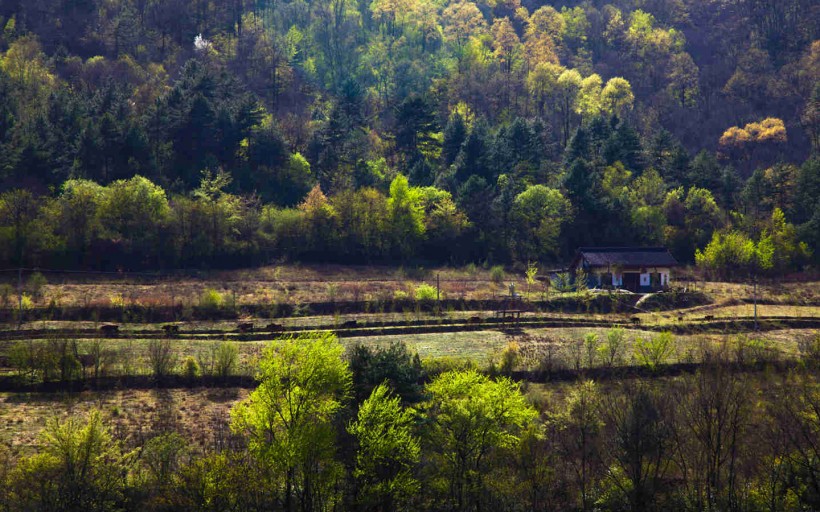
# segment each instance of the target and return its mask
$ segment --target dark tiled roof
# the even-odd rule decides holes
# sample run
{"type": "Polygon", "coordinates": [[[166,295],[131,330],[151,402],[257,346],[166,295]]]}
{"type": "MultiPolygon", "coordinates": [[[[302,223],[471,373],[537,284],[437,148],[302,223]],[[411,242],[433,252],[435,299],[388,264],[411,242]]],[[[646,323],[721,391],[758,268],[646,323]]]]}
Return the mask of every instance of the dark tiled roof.
{"type": "Polygon", "coordinates": [[[583,247],[578,249],[578,253],[573,263],[574,267],[582,257],[590,266],[603,266],[616,265],[624,267],[662,267],[677,266],[677,262],[665,247],[603,247],[599,248],[583,247]]]}

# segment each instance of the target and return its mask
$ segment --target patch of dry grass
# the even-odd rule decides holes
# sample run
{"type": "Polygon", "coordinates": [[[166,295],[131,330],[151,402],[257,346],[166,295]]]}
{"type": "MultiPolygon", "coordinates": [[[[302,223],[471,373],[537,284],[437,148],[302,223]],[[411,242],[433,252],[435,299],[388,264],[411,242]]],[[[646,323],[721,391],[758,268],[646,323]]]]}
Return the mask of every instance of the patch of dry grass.
{"type": "Polygon", "coordinates": [[[226,428],[229,417],[228,412],[233,404],[247,396],[248,390],[234,388],[220,389],[125,390],[104,392],[87,392],[69,395],[28,393],[0,393],[0,443],[9,447],[13,457],[33,454],[36,448],[38,435],[50,417],[64,418],[70,415],[83,414],[95,408],[101,410],[104,420],[116,437],[123,441],[127,447],[138,446],[155,433],[165,431],[177,431],[197,449],[211,448],[220,436],[227,435],[226,428]]]}

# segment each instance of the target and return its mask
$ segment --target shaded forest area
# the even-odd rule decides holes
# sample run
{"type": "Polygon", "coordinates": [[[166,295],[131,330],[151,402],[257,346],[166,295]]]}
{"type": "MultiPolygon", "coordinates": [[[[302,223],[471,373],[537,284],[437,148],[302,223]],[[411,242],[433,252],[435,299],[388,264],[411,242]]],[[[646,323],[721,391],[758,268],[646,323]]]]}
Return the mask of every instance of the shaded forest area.
{"type": "Polygon", "coordinates": [[[684,262],[698,261],[722,274],[746,266],[784,272],[815,262],[820,251],[820,6],[809,0],[638,0],[537,3],[429,0],[315,1],[3,0],[0,6],[0,261],[5,266],[42,265],[81,268],[161,268],[251,265],[282,258],[321,261],[555,262],[581,245],[665,244],[684,262]]]}

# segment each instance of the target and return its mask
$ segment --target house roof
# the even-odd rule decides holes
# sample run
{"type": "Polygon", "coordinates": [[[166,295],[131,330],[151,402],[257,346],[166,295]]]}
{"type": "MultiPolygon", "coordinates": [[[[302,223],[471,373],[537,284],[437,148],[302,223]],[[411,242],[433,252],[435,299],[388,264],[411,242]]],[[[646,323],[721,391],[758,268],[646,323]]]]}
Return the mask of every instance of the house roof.
{"type": "Polygon", "coordinates": [[[678,263],[665,247],[579,247],[571,266],[576,267],[582,259],[590,266],[597,267],[606,266],[635,267],[666,267],[677,266],[678,263]]]}

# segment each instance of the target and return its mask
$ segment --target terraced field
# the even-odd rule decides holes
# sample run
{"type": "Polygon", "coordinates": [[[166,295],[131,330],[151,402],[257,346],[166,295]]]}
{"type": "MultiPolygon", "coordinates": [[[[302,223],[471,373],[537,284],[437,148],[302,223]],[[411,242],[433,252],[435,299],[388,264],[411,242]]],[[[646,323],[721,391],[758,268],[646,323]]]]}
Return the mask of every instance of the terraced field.
{"type": "Polygon", "coordinates": [[[502,284],[491,279],[487,271],[445,270],[410,276],[402,270],[386,269],[380,278],[376,270],[282,268],[263,270],[254,276],[240,272],[220,274],[217,279],[190,279],[175,283],[99,281],[50,284],[34,307],[24,312],[22,323],[10,307],[3,312],[7,321],[0,326],[0,441],[18,454],[27,452],[47,418],[96,407],[102,409],[123,440],[138,442],[142,431],[156,422],[175,422],[174,427],[198,443],[227,442],[227,410],[253,386],[257,359],[265,345],[285,337],[318,331],[334,331],[348,349],[358,345],[381,347],[402,342],[431,368],[455,364],[472,364],[480,368],[492,368],[512,346],[517,353],[515,370],[520,378],[565,379],[617,370],[589,357],[585,340],[604,340],[614,327],[623,329],[623,344],[616,366],[627,372],[641,370],[640,344],[668,330],[675,341],[662,362],[672,371],[690,371],[704,353],[722,351],[752,368],[763,359],[785,368],[805,358],[814,345],[820,346],[820,282],[764,286],[758,291],[757,318],[749,286],[704,282],[694,289],[695,305],[684,294],[674,298],[682,304],[650,309],[629,294],[547,294],[537,285],[513,303],[503,296],[509,280],[520,290],[527,290],[524,280],[510,275],[502,284]],[[82,365],[69,384],[52,375],[46,384],[36,369],[21,367],[21,354],[60,349],[70,351],[82,365]],[[230,380],[184,378],[186,360],[204,365],[220,342],[235,342],[239,355],[230,380]],[[165,339],[175,362],[172,378],[154,379],[149,347],[165,339]],[[414,300],[413,289],[437,275],[444,300],[414,300]],[[211,310],[199,309],[198,295],[216,288],[223,302],[211,310]],[[100,354],[93,369],[88,363],[91,353],[100,354]],[[545,377],[545,359],[551,360],[545,377]]]}

